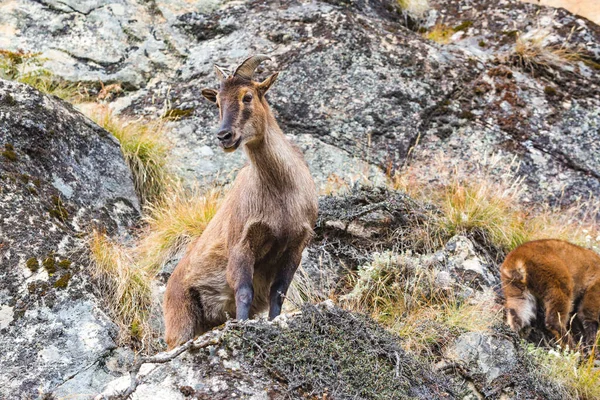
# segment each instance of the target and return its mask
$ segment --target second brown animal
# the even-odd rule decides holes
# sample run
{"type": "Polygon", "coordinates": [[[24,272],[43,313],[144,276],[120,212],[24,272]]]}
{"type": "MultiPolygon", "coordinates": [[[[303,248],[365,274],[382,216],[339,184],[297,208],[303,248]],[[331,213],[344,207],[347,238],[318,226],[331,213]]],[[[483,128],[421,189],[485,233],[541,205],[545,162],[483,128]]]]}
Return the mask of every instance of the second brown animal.
{"type": "Polygon", "coordinates": [[[530,326],[536,315],[538,306],[543,305],[545,312],[545,325],[561,343],[573,348],[574,341],[569,331],[570,320],[581,326],[583,342],[587,349],[591,349],[595,342],[600,320],[600,256],[593,251],[564,241],[548,239],[525,243],[509,253],[500,269],[503,288],[506,299],[507,322],[514,331],[519,332],[530,326]]]}

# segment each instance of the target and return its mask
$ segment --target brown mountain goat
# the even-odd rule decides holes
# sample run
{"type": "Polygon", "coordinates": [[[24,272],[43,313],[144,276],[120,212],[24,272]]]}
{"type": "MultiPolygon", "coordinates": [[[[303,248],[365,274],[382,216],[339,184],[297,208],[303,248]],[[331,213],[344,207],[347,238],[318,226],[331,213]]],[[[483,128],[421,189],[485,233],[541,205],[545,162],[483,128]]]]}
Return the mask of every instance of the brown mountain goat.
{"type": "Polygon", "coordinates": [[[539,240],[523,244],[508,254],[500,270],[503,289],[506,298],[507,320],[512,329],[518,332],[527,327],[535,319],[538,302],[545,307],[545,326],[564,344],[569,344],[572,348],[573,342],[567,328],[572,312],[576,312],[575,320],[582,325],[583,343],[590,349],[594,344],[600,320],[600,256],[592,251],[561,240],[539,240]]]}
{"type": "Polygon", "coordinates": [[[270,58],[263,56],[254,56],[244,61],[230,77],[215,65],[220,81],[220,90],[204,89],[202,95],[219,106],[221,124],[217,136],[224,151],[231,152],[242,145],[249,159],[249,164],[242,168],[220,208],[201,236],[191,244],[169,279],[164,298],[164,307],[167,345],[172,348],[226,321],[227,315],[235,315],[238,320],[246,319],[269,307],[269,319],[280,315],[283,299],[301,259],[301,253],[312,236],[318,205],[315,185],[302,155],[285,137],[274,118],[264,96],[277,77],[277,72],[258,84],[251,79],[259,63],[270,58]]]}

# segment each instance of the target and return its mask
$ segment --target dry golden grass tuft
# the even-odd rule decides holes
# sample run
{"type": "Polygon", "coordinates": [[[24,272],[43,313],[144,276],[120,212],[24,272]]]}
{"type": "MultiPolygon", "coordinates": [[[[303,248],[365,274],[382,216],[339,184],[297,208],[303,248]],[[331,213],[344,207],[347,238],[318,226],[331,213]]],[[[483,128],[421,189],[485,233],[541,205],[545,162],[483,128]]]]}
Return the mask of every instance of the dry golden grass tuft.
{"type": "Polygon", "coordinates": [[[398,3],[402,11],[406,13],[410,17],[416,20],[424,19],[428,10],[429,12],[430,8],[429,0],[398,0],[398,3]]]}
{"type": "Polygon", "coordinates": [[[80,106],[81,111],[100,126],[114,135],[120,143],[123,155],[133,174],[135,189],[143,205],[159,201],[174,179],[167,165],[169,150],[169,145],[163,134],[163,124],[161,120],[148,122],[148,121],[120,118],[114,115],[107,106],[96,104],[85,104],[80,106]]]}
{"type": "Polygon", "coordinates": [[[141,264],[145,266],[152,271],[158,271],[162,265],[184,248],[194,239],[200,236],[216,212],[222,199],[223,191],[217,187],[203,192],[197,188],[189,189],[178,184],[171,186],[159,202],[147,206],[144,218],[145,228],[143,233],[138,242],[137,249],[141,264]]]}
{"type": "Polygon", "coordinates": [[[547,238],[557,238],[600,250],[600,226],[597,221],[600,211],[600,201],[592,198],[583,199],[568,207],[554,207],[536,208],[524,206],[525,186],[522,179],[516,176],[516,166],[511,163],[503,163],[499,157],[494,156],[475,167],[470,169],[468,174],[457,168],[447,168],[443,162],[431,162],[426,172],[411,168],[406,169],[403,173],[398,173],[391,178],[389,184],[393,189],[406,191],[413,198],[432,203],[438,207],[441,213],[429,217],[427,235],[431,238],[438,238],[433,245],[443,242],[456,234],[483,233],[488,241],[498,249],[507,252],[528,241],[547,238]]]}
{"type": "Polygon", "coordinates": [[[152,296],[152,286],[153,275],[137,264],[131,254],[130,249],[125,248],[112,241],[103,233],[94,230],[89,239],[89,244],[91,259],[91,273],[100,291],[113,320],[120,327],[119,338],[119,344],[129,344],[142,349],[150,350],[156,334],[150,324],[150,316],[154,306],[152,296]]]}
{"type": "Polygon", "coordinates": [[[80,84],[68,82],[55,76],[45,69],[42,68],[43,61],[40,57],[40,53],[30,53],[22,51],[12,51],[0,49],[0,77],[4,79],[16,81],[29,85],[44,93],[56,96],[64,100],[71,102],[77,102],[81,101],[87,97],[86,91],[80,84]]]}
{"type": "Polygon", "coordinates": [[[486,232],[488,238],[497,246],[503,249],[511,249],[525,242],[527,234],[523,222],[523,215],[518,206],[519,194],[519,189],[518,185],[507,187],[487,182],[479,182],[475,183],[455,181],[441,192],[441,205],[442,213],[440,230],[447,236],[453,236],[457,234],[464,234],[478,230],[486,232]]]}
{"type": "Polygon", "coordinates": [[[425,356],[434,357],[438,356],[437,351],[450,341],[466,331],[485,331],[496,322],[501,321],[501,314],[494,300],[495,294],[491,291],[468,298],[458,298],[452,289],[445,289],[436,284],[433,269],[429,268],[428,261],[408,254],[397,254],[392,252],[374,254],[372,263],[361,267],[351,280],[352,291],[339,299],[345,308],[367,314],[403,338],[403,344],[406,349],[425,356]]]}
{"type": "MultiPolygon", "coordinates": [[[[564,69],[570,67],[574,67],[577,63],[581,62],[590,67],[596,69],[600,69],[600,64],[586,56],[569,44],[568,39],[560,43],[552,35],[550,29],[538,28],[520,35],[516,41],[514,49],[514,55],[517,63],[525,69],[533,73],[540,72],[548,72],[552,73],[552,69],[564,69]]],[[[571,72],[576,72],[573,68],[571,72]]]]}

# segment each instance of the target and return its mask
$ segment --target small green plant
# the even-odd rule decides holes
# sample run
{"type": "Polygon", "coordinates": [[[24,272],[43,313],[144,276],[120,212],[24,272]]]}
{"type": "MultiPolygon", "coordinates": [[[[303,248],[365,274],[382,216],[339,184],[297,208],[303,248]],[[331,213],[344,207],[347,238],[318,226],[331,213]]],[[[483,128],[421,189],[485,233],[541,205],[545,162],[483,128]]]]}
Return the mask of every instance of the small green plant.
{"type": "Polygon", "coordinates": [[[453,28],[453,30],[456,32],[469,30],[468,29],[473,25],[473,21],[467,20],[462,22],[461,23],[453,28]]]}
{"type": "Polygon", "coordinates": [[[40,57],[40,53],[30,53],[22,51],[12,51],[0,49],[0,77],[4,79],[16,81],[29,85],[40,91],[60,98],[72,102],[81,101],[84,97],[82,90],[80,90],[80,85],[66,81],[57,77],[42,67],[44,60],[40,57]]]}
{"type": "Polygon", "coordinates": [[[454,35],[455,31],[453,28],[444,24],[436,24],[432,29],[424,34],[424,37],[437,43],[446,44],[450,43],[452,35],[454,35]]]}

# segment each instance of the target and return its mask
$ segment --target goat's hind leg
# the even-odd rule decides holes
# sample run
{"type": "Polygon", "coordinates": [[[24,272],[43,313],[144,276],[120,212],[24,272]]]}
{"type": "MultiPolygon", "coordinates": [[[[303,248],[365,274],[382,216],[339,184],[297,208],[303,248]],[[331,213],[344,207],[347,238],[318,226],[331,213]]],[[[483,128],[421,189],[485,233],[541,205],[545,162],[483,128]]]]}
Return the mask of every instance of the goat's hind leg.
{"type": "Polygon", "coordinates": [[[192,339],[203,331],[202,322],[203,318],[202,313],[202,306],[200,297],[197,291],[185,283],[176,269],[168,282],[164,297],[163,307],[165,319],[165,339],[169,349],[176,347],[192,339]]]}
{"type": "Polygon", "coordinates": [[[578,317],[582,323],[583,327],[583,341],[586,351],[592,351],[596,344],[597,335],[599,327],[600,317],[600,281],[588,288],[588,289],[584,295],[578,310],[578,317]]]}
{"type": "Polygon", "coordinates": [[[299,235],[297,239],[290,247],[283,258],[281,267],[276,273],[270,288],[269,320],[280,315],[285,296],[292,281],[295,273],[301,262],[303,251],[312,236],[312,230],[310,226],[305,225],[303,234],[299,235]]]}
{"type": "Polygon", "coordinates": [[[301,254],[302,248],[301,248],[286,256],[282,264],[281,268],[277,271],[270,289],[269,319],[271,320],[279,315],[280,315],[285,296],[301,260],[301,254]]]}

